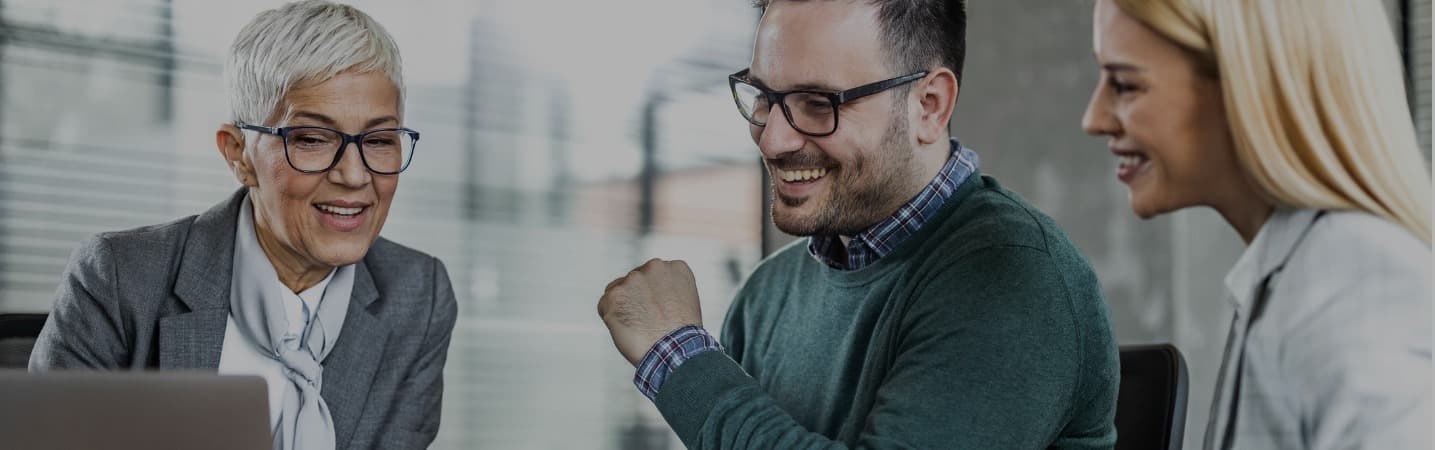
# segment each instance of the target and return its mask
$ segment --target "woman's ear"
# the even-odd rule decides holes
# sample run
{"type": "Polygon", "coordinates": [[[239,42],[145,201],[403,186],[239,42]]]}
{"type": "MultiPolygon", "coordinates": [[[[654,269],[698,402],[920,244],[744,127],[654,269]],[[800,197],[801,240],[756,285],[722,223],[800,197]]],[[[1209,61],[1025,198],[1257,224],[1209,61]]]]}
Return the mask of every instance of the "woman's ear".
{"type": "Polygon", "coordinates": [[[218,150],[233,174],[242,185],[250,187],[257,187],[257,178],[253,166],[245,157],[245,137],[243,131],[232,124],[221,124],[216,133],[216,143],[218,150]]]}

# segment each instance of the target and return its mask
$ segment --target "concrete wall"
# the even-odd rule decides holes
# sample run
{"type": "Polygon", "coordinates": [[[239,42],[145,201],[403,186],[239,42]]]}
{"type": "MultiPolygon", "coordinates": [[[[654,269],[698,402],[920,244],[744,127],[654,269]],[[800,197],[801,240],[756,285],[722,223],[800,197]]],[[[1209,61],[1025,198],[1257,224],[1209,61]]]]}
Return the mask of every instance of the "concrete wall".
{"type": "Polygon", "coordinates": [[[982,156],[982,169],[1031,201],[1061,224],[1090,260],[1102,281],[1121,344],[1172,342],[1184,352],[1192,375],[1188,415],[1187,447],[1198,449],[1230,314],[1221,284],[1225,269],[1238,257],[1243,245],[1214,212],[1206,211],[1183,212],[1143,222],[1131,213],[1125,188],[1114,177],[1115,164],[1102,139],[1085,136],[1078,123],[1098,77],[1091,46],[1091,14],[1093,1],[1056,2],[1021,0],[998,2],[969,2],[968,60],[953,127],[955,135],[982,156]]]}

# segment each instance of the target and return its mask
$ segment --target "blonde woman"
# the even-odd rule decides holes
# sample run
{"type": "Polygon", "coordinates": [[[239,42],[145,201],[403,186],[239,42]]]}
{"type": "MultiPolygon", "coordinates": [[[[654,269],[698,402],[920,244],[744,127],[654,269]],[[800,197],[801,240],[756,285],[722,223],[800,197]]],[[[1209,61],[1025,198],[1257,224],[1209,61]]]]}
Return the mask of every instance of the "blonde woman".
{"type": "Polygon", "coordinates": [[[1249,246],[1225,279],[1236,310],[1206,436],[1207,449],[1428,448],[1431,435],[1431,201],[1429,165],[1420,155],[1407,106],[1396,48],[1380,0],[1098,0],[1095,10],[1094,48],[1103,73],[1081,124],[1089,134],[1108,136],[1118,178],[1129,187],[1131,208],[1143,219],[1189,207],[1209,206],[1220,213],[1249,246]]]}

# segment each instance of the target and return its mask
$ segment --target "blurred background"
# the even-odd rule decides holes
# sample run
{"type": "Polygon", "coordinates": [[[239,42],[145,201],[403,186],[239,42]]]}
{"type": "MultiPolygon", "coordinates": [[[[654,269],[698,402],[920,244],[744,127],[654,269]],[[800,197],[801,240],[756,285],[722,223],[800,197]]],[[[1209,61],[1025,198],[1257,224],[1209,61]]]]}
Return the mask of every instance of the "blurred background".
{"type": "MultiPolygon", "coordinates": [[[[402,48],[408,93],[406,125],[424,133],[413,166],[404,175],[383,235],[445,260],[461,305],[448,363],[442,429],[434,448],[595,449],[665,449],[681,447],[654,409],[631,385],[632,369],[617,353],[592,308],[606,283],[650,257],[688,260],[697,275],[709,328],[718,330],[734,287],[764,254],[790,240],[766,224],[766,185],[755,148],[729,96],[725,76],[746,66],[758,13],[742,0],[630,0],[547,2],[512,0],[352,1],[384,24],[402,48]]],[[[219,70],[231,39],[258,12],[282,1],[155,0],[0,0],[0,313],[47,312],[70,251],[86,236],[200,213],[237,188],[214,147],[214,131],[228,116],[219,70]]],[[[1212,211],[1190,211],[1144,222],[1132,216],[1103,140],[1082,135],[1078,122],[1098,73],[1090,54],[1091,1],[969,1],[968,59],[952,131],[982,156],[983,169],[1054,217],[1084,251],[1100,275],[1122,344],[1173,342],[1185,352],[1192,373],[1187,448],[1199,445],[1229,316],[1222,279],[1243,245],[1212,211]]],[[[1407,87],[1427,158],[1430,151],[1430,0],[1383,0],[1408,67],[1407,87]]]]}

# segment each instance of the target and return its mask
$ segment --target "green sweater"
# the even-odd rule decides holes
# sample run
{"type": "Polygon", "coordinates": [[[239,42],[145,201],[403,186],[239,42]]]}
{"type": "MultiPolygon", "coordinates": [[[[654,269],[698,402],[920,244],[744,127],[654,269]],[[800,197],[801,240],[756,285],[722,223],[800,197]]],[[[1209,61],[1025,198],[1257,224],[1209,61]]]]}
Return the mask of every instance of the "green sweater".
{"type": "Polygon", "coordinates": [[[727,352],[706,352],[686,361],[668,377],[654,402],[681,440],[693,449],[1044,449],[1110,449],[1115,443],[1114,413],[1119,374],[1117,346],[1097,280],[1087,262],[1052,221],[990,178],[974,173],[927,225],[876,263],[856,271],[838,271],[814,260],[800,240],[763,261],[740,289],[730,309],[721,337],[727,352]]]}

